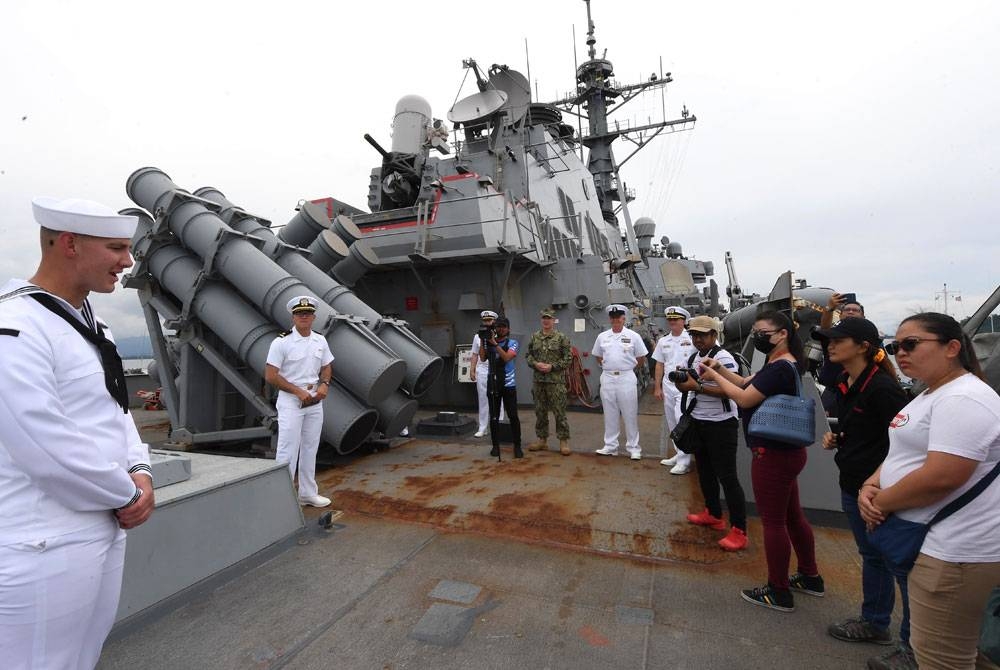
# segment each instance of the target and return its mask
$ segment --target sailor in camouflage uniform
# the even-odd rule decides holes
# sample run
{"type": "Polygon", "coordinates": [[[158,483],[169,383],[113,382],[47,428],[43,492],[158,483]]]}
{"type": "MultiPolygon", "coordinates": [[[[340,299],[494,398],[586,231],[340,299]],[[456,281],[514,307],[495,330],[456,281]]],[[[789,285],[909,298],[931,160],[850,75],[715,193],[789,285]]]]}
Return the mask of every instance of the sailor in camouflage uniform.
{"type": "Polygon", "coordinates": [[[538,440],[528,447],[529,451],[548,450],[547,440],[549,429],[548,412],[552,413],[555,419],[556,433],[560,443],[560,453],[568,456],[571,452],[569,444],[570,433],[566,414],[567,396],[565,378],[565,372],[571,362],[571,345],[567,336],[555,330],[555,312],[551,309],[543,309],[540,313],[542,329],[533,334],[528,344],[526,360],[534,372],[533,389],[536,417],[536,433],[538,440]]]}

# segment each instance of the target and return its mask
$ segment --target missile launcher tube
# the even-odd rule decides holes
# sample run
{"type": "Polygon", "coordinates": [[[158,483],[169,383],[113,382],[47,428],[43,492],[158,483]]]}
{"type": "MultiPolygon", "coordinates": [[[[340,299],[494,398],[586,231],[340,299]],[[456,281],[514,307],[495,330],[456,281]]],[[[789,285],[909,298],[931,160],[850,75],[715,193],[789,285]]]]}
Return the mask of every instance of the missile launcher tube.
{"type": "MultiPolygon", "coordinates": [[[[228,226],[213,212],[196,200],[186,200],[175,206],[169,215],[168,226],[182,245],[202,258],[209,256],[214,260],[213,268],[275,323],[285,325],[291,321],[285,305],[295,296],[313,294],[304,283],[270,259],[248,239],[228,226]]],[[[340,314],[318,298],[317,316],[320,331],[332,324],[324,334],[338,359],[338,380],[366,404],[373,405],[389,396],[402,382],[406,374],[406,364],[361,325],[337,318],[340,314]]],[[[154,212],[171,204],[180,191],[167,175],[155,168],[143,168],[130,175],[126,189],[132,200],[149,211],[154,212]]]]}
{"type": "MultiPolygon", "coordinates": [[[[150,273],[160,284],[162,288],[184,302],[190,301],[191,312],[258,374],[264,376],[268,350],[279,332],[278,328],[233,290],[215,282],[207,282],[198,287],[195,281],[203,266],[190,252],[175,244],[163,244],[149,239],[150,221],[142,216],[136,234],[135,254],[147,263],[150,273]]],[[[324,414],[322,438],[342,454],[349,453],[363,444],[378,422],[377,411],[363,406],[342,386],[335,382],[323,404],[324,414]]],[[[193,389],[185,389],[184,393],[192,393],[193,389]]]]}
{"type": "Polygon", "coordinates": [[[321,233],[308,248],[311,262],[325,272],[329,272],[335,264],[347,256],[349,252],[348,245],[330,230],[321,233]]]}
{"type": "MultiPolygon", "coordinates": [[[[308,286],[321,300],[340,312],[364,319],[386,346],[406,362],[406,372],[401,386],[412,396],[418,397],[427,391],[443,369],[443,360],[401,324],[382,320],[381,315],[361,300],[349,289],[335,281],[313,262],[298,251],[281,245],[271,229],[261,224],[259,220],[245,214],[232,217],[230,224],[235,230],[252,236],[263,241],[262,251],[272,256],[279,266],[308,286]]],[[[210,187],[196,189],[195,195],[219,204],[225,211],[238,208],[217,189],[210,187]]],[[[330,231],[324,231],[321,237],[330,235],[330,231]]]]}
{"type": "Polygon", "coordinates": [[[319,234],[330,228],[329,219],[321,206],[307,202],[303,203],[295,217],[279,231],[278,238],[287,244],[303,248],[307,248],[319,234]]]}
{"type": "Polygon", "coordinates": [[[417,411],[419,405],[417,400],[408,397],[402,393],[397,392],[387,398],[376,406],[379,414],[379,419],[376,425],[377,430],[388,437],[397,436],[404,428],[408,427],[417,411]]]}

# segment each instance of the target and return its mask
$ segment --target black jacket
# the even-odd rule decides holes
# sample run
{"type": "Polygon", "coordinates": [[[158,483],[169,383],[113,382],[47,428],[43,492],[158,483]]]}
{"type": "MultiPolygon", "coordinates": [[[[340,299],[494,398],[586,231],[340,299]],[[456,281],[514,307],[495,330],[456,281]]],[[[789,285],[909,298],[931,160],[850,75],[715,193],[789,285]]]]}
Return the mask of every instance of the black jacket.
{"type": "Polygon", "coordinates": [[[836,385],[837,413],[839,424],[835,433],[843,433],[834,459],[840,470],[839,484],[844,492],[856,495],[864,481],[879,467],[885,458],[889,448],[888,427],[893,418],[909,402],[906,394],[892,377],[873,364],[864,370],[851,387],[847,387],[847,372],[842,373],[836,385]]]}

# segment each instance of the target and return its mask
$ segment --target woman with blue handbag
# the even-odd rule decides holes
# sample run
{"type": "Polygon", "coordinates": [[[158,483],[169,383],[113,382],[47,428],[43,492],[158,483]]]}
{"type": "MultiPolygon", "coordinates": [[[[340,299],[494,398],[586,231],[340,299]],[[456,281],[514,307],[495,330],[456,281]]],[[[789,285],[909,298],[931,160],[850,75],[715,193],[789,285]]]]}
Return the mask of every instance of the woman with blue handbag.
{"type": "Polygon", "coordinates": [[[891,562],[906,569],[913,560],[908,579],[911,625],[911,644],[921,670],[991,667],[982,656],[977,667],[977,646],[981,618],[988,597],[1000,579],[1000,484],[994,481],[1000,471],[1000,396],[985,383],[970,341],[954,318],[940,313],[920,313],[903,321],[896,332],[896,341],[887,347],[903,373],[928,387],[902,410],[889,426],[890,451],[881,467],[864,484],[858,498],[861,515],[873,530],[869,539],[891,562]]]}
{"type": "Polygon", "coordinates": [[[829,625],[828,633],[838,640],[888,645],[894,642],[889,627],[895,600],[895,582],[899,581],[902,609],[898,647],[885,655],[869,660],[868,667],[872,670],[884,670],[888,668],[917,668],[909,641],[909,614],[906,595],[906,573],[899,571],[894,574],[880,552],[869,541],[865,523],[858,508],[858,494],[861,486],[881,465],[889,449],[888,425],[907,403],[907,396],[899,384],[894,367],[882,348],[878,328],[865,318],[842,319],[835,327],[814,331],[812,337],[823,342],[829,361],[843,370],[827,388],[837,419],[837,427],[823,436],[823,448],[836,451],[835,460],[838,467],[843,509],[862,559],[862,602],[860,616],[829,625]]]}
{"type": "Polygon", "coordinates": [[[742,598],[751,603],[784,612],[794,611],[793,589],[814,596],[824,596],[825,588],[816,563],[814,535],[799,502],[797,477],[805,466],[807,457],[804,445],[812,442],[812,434],[793,443],[754,435],[748,428],[767,398],[801,396],[799,379],[805,360],[803,345],[796,335],[795,326],[790,317],[775,311],[767,311],[757,317],[751,334],[755,348],[767,356],[767,362],[756,374],[745,378],[710,359],[705,359],[699,372],[703,379],[717,383],[722,391],[740,408],[747,444],[752,451],[751,478],[757,509],[763,525],[765,554],[768,566],[768,581],[764,586],[741,590],[742,598]],[[798,560],[798,571],[790,577],[788,572],[793,546],[798,560]]]}

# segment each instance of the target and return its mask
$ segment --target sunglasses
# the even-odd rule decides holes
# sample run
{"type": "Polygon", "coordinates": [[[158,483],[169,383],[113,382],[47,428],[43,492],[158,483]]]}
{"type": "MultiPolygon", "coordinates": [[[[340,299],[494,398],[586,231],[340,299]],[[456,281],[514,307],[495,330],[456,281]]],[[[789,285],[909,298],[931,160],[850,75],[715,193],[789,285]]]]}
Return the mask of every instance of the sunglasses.
{"type": "Polygon", "coordinates": [[[903,351],[908,353],[913,352],[920,342],[929,341],[943,343],[947,341],[937,338],[921,338],[913,336],[897,341],[893,341],[885,345],[885,351],[890,355],[895,355],[898,351],[903,351]]]}
{"type": "Polygon", "coordinates": [[[753,336],[760,335],[764,335],[769,337],[780,331],[777,330],[751,330],[750,335],[753,336]]]}

